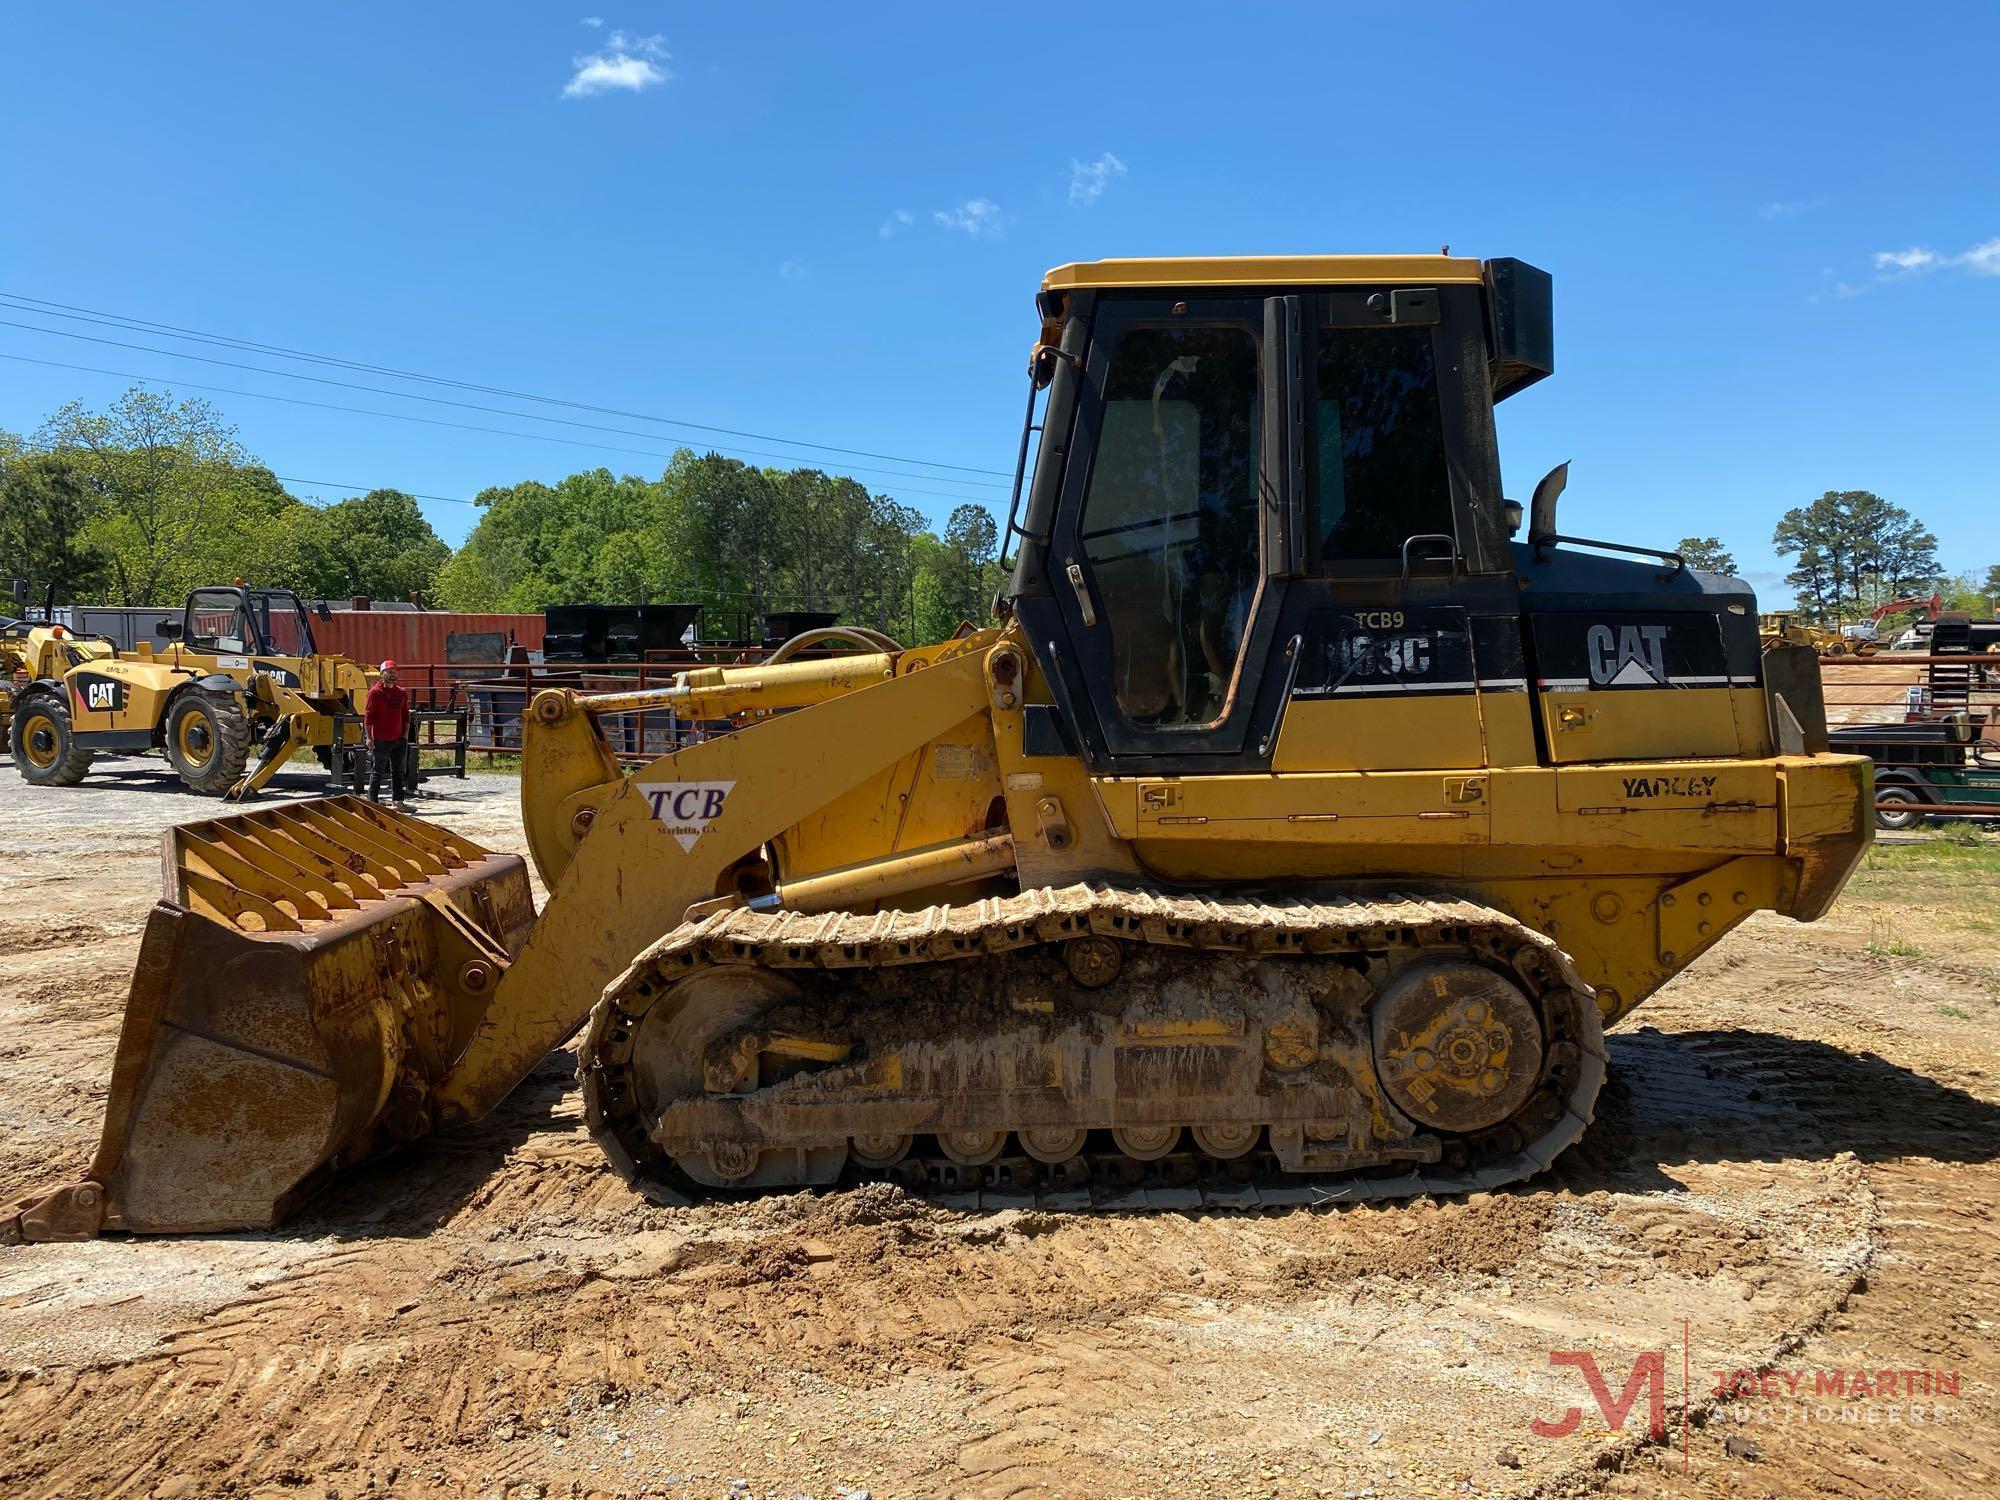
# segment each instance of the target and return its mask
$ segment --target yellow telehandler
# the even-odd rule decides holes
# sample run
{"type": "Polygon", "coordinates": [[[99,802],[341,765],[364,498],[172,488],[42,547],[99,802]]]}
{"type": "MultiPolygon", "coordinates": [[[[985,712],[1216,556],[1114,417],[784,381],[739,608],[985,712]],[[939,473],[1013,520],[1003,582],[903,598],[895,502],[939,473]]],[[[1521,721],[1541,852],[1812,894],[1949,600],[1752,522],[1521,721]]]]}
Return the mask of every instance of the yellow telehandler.
{"type": "Polygon", "coordinates": [[[157,652],[149,642],[130,652],[107,651],[74,659],[47,657],[14,696],[14,758],[23,778],[33,785],[66,786],[81,782],[99,753],[141,755],[158,749],[190,792],[241,798],[263,787],[292,754],[308,748],[330,757],[336,744],[360,741],[359,715],[373,675],[358,663],[316,651],[309,614],[290,590],[235,586],[198,588],[189,593],[181,619],[162,624],[172,643],[157,652]]]}
{"type": "Polygon", "coordinates": [[[14,603],[22,612],[20,617],[0,617],[0,755],[11,751],[13,744],[13,721],[16,698],[37,681],[56,678],[76,666],[115,658],[117,645],[105,637],[78,635],[53,619],[53,588],[40,620],[33,618],[26,605],[27,593],[25,581],[15,580],[14,603]]]}
{"type": "Polygon", "coordinates": [[[4,1233],[29,1240],[270,1225],[341,1169],[487,1111],[574,1033],[588,1123],[620,1174],[684,1190],[772,1190],[884,1176],[917,1188],[1080,1206],[1284,1203],[1468,1192],[1534,1176],[1586,1129],[1605,1070],[1604,1030],[1757,910],[1813,919],[1829,906],[1870,840],[1870,762],[1828,752],[1812,652],[1760,643],[1752,594],[1669,554],[1559,534],[1560,468],[1523,509],[1502,500],[1492,407],[1553,368],[1549,278],[1526,264],[1425,255],[1104,261],[1060,267],[1043,281],[1010,543],[1017,554],[995,627],[910,650],[863,631],[843,655],[812,631],[756,665],[688,670],[671,687],[603,694],[543,689],[526,712],[520,789],[527,845],[550,894],[537,917],[521,859],[351,798],[295,803],[173,829],[114,1065],[102,1145],[87,1179],[22,1206],[4,1233]],[[605,725],[659,709],[736,728],[627,771],[611,753],[605,725]]]}

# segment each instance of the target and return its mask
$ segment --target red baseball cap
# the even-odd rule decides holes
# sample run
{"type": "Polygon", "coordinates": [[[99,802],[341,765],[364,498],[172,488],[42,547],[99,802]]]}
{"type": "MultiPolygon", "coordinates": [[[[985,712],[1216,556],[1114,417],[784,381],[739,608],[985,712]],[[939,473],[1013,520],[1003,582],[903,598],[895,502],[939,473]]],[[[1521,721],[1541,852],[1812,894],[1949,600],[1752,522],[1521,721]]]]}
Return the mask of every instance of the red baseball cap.
{"type": "Polygon", "coordinates": [[[380,670],[385,671],[396,670],[397,664],[392,660],[385,660],[380,665],[380,670]]]}

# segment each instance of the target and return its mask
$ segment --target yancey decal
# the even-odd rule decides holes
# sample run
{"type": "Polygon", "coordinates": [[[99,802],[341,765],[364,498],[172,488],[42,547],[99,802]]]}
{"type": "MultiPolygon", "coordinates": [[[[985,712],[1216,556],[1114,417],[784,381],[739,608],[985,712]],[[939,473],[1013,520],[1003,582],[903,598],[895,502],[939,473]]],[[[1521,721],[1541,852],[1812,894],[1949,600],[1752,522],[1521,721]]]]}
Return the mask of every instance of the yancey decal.
{"type": "Polygon", "coordinates": [[[1626,799],[1643,799],[1669,797],[1684,798],[1712,798],[1718,778],[1714,775],[1695,775],[1691,776],[1645,776],[1620,778],[1626,799]]]}
{"type": "Polygon", "coordinates": [[[651,813],[680,844],[684,851],[690,852],[708,826],[722,811],[735,782],[730,780],[646,783],[637,784],[636,789],[647,802],[651,813]]]}

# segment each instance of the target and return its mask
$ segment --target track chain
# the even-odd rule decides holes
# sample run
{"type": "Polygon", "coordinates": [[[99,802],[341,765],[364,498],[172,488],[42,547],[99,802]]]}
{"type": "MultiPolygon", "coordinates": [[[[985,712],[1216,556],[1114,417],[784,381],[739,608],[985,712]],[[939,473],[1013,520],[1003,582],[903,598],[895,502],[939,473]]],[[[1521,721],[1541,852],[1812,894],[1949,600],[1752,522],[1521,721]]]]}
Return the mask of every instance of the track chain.
{"type": "Polygon", "coordinates": [[[1489,952],[1506,952],[1518,974],[1538,972],[1557,1040],[1575,1044],[1577,1072],[1560,1114],[1539,1136],[1503,1156],[1469,1167],[1421,1166],[1391,1175],[1308,1175],[1280,1172],[1267,1149],[1225,1163],[1188,1150],[1143,1165],[1112,1152],[1089,1153],[1053,1168],[1013,1153],[983,1167],[968,1167],[941,1156],[913,1156],[888,1169],[863,1170],[851,1161],[846,1177],[888,1179],[931,1194],[944,1206],[1138,1212],[1328,1204],[1490,1190],[1540,1173],[1587,1129],[1607,1065],[1599,1010],[1569,957],[1549,938],[1493,907],[1468,900],[1395,893],[1380,896],[1189,896],[1097,883],[1082,883],[917,910],[869,914],[724,911],[685,925],[653,944],[606,991],[587,1023],[578,1061],[590,1129],[622,1176],[642,1189],[685,1184],[628,1105],[619,1047],[663,989],[703,966],[747,966],[788,970],[868,969],[995,956],[1088,935],[1252,959],[1439,947],[1478,939],[1489,952]]]}

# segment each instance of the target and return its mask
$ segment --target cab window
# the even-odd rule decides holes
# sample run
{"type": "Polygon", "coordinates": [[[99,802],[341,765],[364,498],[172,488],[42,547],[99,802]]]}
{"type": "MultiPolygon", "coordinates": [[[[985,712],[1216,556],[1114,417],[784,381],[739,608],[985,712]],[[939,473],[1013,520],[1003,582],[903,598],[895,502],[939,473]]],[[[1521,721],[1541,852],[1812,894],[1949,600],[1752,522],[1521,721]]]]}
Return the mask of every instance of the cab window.
{"type": "Polygon", "coordinates": [[[1257,509],[1260,356],[1258,335],[1245,323],[1177,323],[1165,326],[1133,325],[1118,338],[1107,367],[1102,417],[1079,521],[1079,535],[1111,648],[1114,697],[1123,717],[1136,726],[1191,729],[1218,722],[1227,706],[1260,576],[1257,509]]]}
{"type": "Polygon", "coordinates": [[[313,637],[302,606],[293,594],[285,593],[253,594],[252,600],[259,632],[268,650],[273,654],[290,657],[313,655],[313,637]]]}
{"type": "Polygon", "coordinates": [[[1405,540],[1418,534],[1455,534],[1431,330],[1424,327],[1321,328],[1317,354],[1317,500],[1323,562],[1400,561],[1405,540]]]}
{"type": "Polygon", "coordinates": [[[250,622],[244,616],[241,595],[229,590],[197,590],[189,599],[184,640],[189,649],[208,654],[243,654],[256,648],[250,622]]]}

